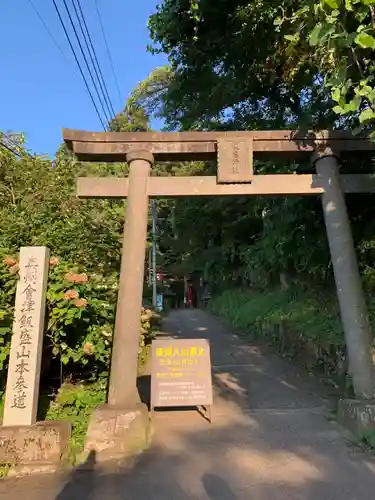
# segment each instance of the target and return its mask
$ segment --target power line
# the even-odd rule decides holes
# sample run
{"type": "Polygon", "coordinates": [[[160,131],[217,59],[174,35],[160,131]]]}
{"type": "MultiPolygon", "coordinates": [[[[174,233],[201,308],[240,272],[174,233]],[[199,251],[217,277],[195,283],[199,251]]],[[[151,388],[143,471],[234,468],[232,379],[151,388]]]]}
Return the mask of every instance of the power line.
{"type": "Polygon", "coordinates": [[[113,117],[115,116],[114,109],[109,95],[107,87],[98,59],[95,48],[93,44],[92,40],[81,4],[80,0],[76,0],[82,19],[85,29],[87,36],[87,38],[85,37],[86,45],[89,52],[98,81],[108,108],[113,117]],[[90,52],[87,42],[88,37],[89,43],[91,48],[90,52]],[[96,60],[94,62],[93,57],[96,60]],[[94,55],[92,57],[91,53],[94,55]]]}
{"type": "MultiPolygon", "coordinates": [[[[28,0],[30,4],[33,9],[52,40],[56,47],[59,51],[67,63],[70,65],[70,62],[67,58],[64,52],[60,46],[57,42],[54,36],[48,27],[46,23],[37,8],[32,0],[28,0]]],[[[101,83],[98,77],[99,84],[101,85],[101,83]]],[[[113,115],[115,115],[114,111],[113,110],[113,115]]],[[[81,8],[80,6],[80,10],[82,10],[81,8]]],[[[103,88],[102,91],[104,93],[103,88]]],[[[95,70],[95,65],[94,68],[95,70]]],[[[108,120],[107,116],[106,117],[108,120]]]]}
{"type": "Polygon", "coordinates": [[[2,148],[15,155],[20,156],[17,152],[13,150],[5,144],[1,142],[0,143],[0,148],[2,148]]]}
{"type": "Polygon", "coordinates": [[[28,1],[38,17],[40,21],[46,30],[56,47],[58,49],[62,56],[69,65],[70,63],[65,54],[60,46],[57,42],[54,36],[48,27],[46,23],[37,8],[32,0],[28,0],[28,1]]]}
{"type": "Polygon", "coordinates": [[[64,52],[60,46],[57,42],[54,36],[48,27],[46,23],[35,5],[32,0],[28,0],[33,9],[52,40],[56,47],[59,51],[69,66],[71,63],[66,56],[64,52]]]}
{"type": "Polygon", "coordinates": [[[91,57],[93,64],[100,86],[105,98],[107,106],[111,111],[114,118],[115,116],[115,112],[111,101],[106,83],[98,60],[95,48],[93,44],[89,29],[88,28],[83,11],[80,0],[76,0],[78,5],[88,38],[94,58],[96,62],[96,67],[95,66],[94,62],[91,57]],[[101,79],[100,80],[96,68],[97,67],[100,74],[101,79]]]}
{"type": "MultiPolygon", "coordinates": [[[[4,142],[0,141],[0,147],[14,155],[19,157],[20,158],[25,158],[30,159],[34,157],[28,153],[29,152],[24,151],[21,153],[13,149],[6,144],[4,142]]],[[[14,143],[10,145],[16,146],[18,146],[14,143]]]]}
{"type": "Polygon", "coordinates": [[[117,89],[120,102],[120,105],[122,105],[122,99],[118,81],[115,70],[108,43],[105,32],[99,8],[98,1],[99,0],[95,0],[95,5],[100,24],[102,33],[106,48],[107,54],[109,59],[117,89]]]}
{"type": "Polygon", "coordinates": [[[75,35],[82,55],[84,60],[91,79],[92,83],[94,87],[101,106],[104,114],[107,120],[108,121],[109,121],[108,117],[107,117],[105,108],[104,106],[99,92],[94,79],[89,65],[84,51],[79,37],[74,23],[67,4],[66,0],[63,0],[64,5],[70,21],[70,23],[73,29],[75,35]]]}
{"type": "Polygon", "coordinates": [[[52,0],[53,3],[63,29],[66,36],[69,44],[74,56],[76,62],[79,68],[80,72],[85,84],[87,90],[95,109],[104,130],[106,130],[106,128],[100,114],[88,84],[80,63],[77,56],[74,48],[71,41],[63,20],[59,9],[57,5],[56,0],[52,0]]]}
{"type": "Polygon", "coordinates": [[[10,152],[20,157],[27,158],[35,158],[28,151],[23,148],[21,153],[16,150],[11,148],[21,148],[21,146],[12,138],[12,134],[8,134],[1,132],[0,133],[0,139],[2,139],[1,143],[0,141],[0,146],[1,146],[6,149],[10,152]],[[5,140],[8,144],[7,144],[3,141],[5,140]]]}
{"type": "MultiPolygon", "coordinates": [[[[99,92],[96,82],[94,82],[94,78],[92,75],[92,73],[85,55],[84,54],[84,58],[97,94],[100,103],[107,122],[109,122],[111,117],[111,112],[106,101],[105,95],[99,78],[91,52],[89,46],[86,34],[84,31],[81,20],[79,16],[75,0],[72,0],[72,3],[75,14],[78,21],[79,28],[85,44],[86,48],[97,78],[99,84],[101,88],[101,95],[99,92]],[[107,109],[105,105],[105,104],[107,104],[107,109]],[[103,97],[104,99],[104,104],[103,101],[103,97]]],[[[82,52],[82,47],[80,44],[81,50],[82,52]]]]}

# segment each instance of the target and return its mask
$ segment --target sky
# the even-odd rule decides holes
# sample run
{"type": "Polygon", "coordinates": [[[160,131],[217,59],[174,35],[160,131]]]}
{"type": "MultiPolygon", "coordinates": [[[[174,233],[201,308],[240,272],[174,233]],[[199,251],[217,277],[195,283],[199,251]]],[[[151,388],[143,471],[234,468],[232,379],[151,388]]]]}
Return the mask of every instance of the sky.
{"type": "MultiPolygon", "coordinates": [[[[102,127],[93,105],[89,97],[68,43],[51,0],[1,0],[0,5],[0,44],[2,48],[0,64],[0,131],[25,133],[28,148],[37,153],[53,156],[62,141],[61,128],[68,128],[92,131],[101,131],[102,127]],[[37,9],[65,56],[67,61],[56,46],[31,5],[31,1],[37,9]]],[[[121,110],[132,89],[156,67],[165,65],[168,59],[161,55],[152,55],[145,50],[149,40],[147,25],[148,16],[156,10],[157,0],[80,0],[114,109],[116,113],[121,110]],[[94,1],[98,3],[119,86],[120,97],[107,54],[94,1]]],[[[87,79],[91,83],[65,10],[63,0],[56,0],[67,26],[87,79]]],[[[72,14],[71,0],[66,0],[72,14]]]]}

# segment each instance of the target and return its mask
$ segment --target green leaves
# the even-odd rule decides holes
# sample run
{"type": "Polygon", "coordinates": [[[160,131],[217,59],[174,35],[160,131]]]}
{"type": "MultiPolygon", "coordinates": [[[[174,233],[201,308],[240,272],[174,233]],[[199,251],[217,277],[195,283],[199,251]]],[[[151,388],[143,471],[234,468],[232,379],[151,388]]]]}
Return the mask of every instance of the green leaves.
{"type": "MultiPolygon", "coordinates": [[[[300,41],[305,31],[311,49],[302,46],[302,50],[309,54],[300,53],[300,57],[308,58],[316,64],[316,73],[323,74],[327,85],[331,90],[331,96],[334,103],[332,110],[339,115],[344,116],[350,120],[354,127],[359,123],[365,123],[372,137],[375,130],[375,118],[370,110],[375,108],[375,94],[374,90],[375,72],[375,39],[373,27],[373,7],[375,0],[322,0],[309,3],[310,8],[303,11],[296,6],[294,13],[290,11],[288,17],[279,18],[277,30],[282,31],[284,26],[289,26],[294,28],[298,25],[300,29],[300,41]]],[[[289,34],[283,38],[290,43],[289,50],[296,50],[293,38],[289,34]]]]}
{"type": "Polygon", "coordinates": [[[318,23],[314,28],[310,35],[309,39],[310,45],[314,46],[318,44],[320,36],[323,26],[321,23],[318,23]]]}
{"type": "Polygon", "coordinates": [[[324,0],[325,5],[326,4],[333,9],[338,9],[340,7],[341,1],[342,0],[324,0]]]}
{"type": "Polygon", "coordinates": [[[374,110],[370,108],[365,108],[360,114],[359,119],[360,123],[365,124],[369,123],[375,120],[375,112],[374,110]]]}
{"type": "Polygon", "coordinates": [[[71,358],[67,355],[62,355],[60,358],[62,363],[65,365],[67,365],[69,363],[70,359],[71,358]]]}
{"type": "Polygon", "coordinates": [[[375,39],[372,35],[362,32],[357,35],[355,39],[355,43],[363,48],[367,49],[369,48],[375,50],[375,39]]]}
{"type": "Polygon", "coordinates": [[[314,46],[323,44],[325,40],[329,35],[333,34],[335,30],[333,26],[331,24],[327,23],[318,23],[314,28],[310,35],[309,40],[311,46],[314,46]]]}
{"type": "MultiPolygon", "coordinates": [[[[117,294],[118,276],[114,273],[107,275],[98,272],[91,274],[87,272],[87,268],[69,262],[61,257],[51,259],[47,290],[45,346],[49,356],[59,359],[64,368],[64,375],[73,378],[87,372],[94,380],[108,370],[117,294]]],[[[0,373],[6,374],[9,357],[17,277],[10,272],[17,261],[12,253],[0,248],[0,373]]],[[[143,346],[149,344],[153,331],[157,324],[158,316],[147,310],[142,316],[140,341],[143,346]]],[[[0,389],[5,379],[0,378],[0,389]]]]}
{"type": "Polygon", "coordinates": [[[287,40],[296,43],[294,42],[298,42],[300,38],[300,33],[296,32],[295,34],[291,35],[286,35],[285,38],[287,40]]]}

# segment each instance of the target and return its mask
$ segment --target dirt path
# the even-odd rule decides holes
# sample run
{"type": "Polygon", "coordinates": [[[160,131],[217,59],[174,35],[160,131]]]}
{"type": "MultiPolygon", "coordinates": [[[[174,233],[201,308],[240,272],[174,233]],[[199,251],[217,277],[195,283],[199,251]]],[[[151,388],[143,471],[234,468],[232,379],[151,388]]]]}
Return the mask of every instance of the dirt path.
{"type": "Polygon", "coordinates": [[[218,321],[201,311],[186,310],[172,313],[165,323],[164,332],[173,336],[210,339],[215,391],[215,402],[212,425],[195,412],[157,412],[155,418],[155,437],[152,448],[142,456],[136,466],[129,473],[119,465],[109,470],[96,470],[92,472],[76,472],[68,478],[53,477],[3,482],[0,486],[0,499],[13,500],[121,500],[189,500],[318,500],[373,500],[375,487],[375,461],[346,442],[339,428],[327,419],[331,405],[319,384],[301,378],[289,363],[269,353],[264,353],[255,346],[246,345],[218,321]]]}

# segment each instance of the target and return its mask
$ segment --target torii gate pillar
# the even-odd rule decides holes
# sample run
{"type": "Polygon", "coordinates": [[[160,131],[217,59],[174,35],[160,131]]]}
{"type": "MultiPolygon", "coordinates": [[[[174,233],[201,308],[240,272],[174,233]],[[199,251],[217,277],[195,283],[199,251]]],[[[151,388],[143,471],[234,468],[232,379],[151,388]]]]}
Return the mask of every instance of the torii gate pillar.
{"type": "Polygon", "coordinates": [[[341,187],[338,158],[330,148],[314,154],[313,159],[317,173],[324,184],[324,192],[322,196],[322,203],[336,286],[341,316],[346,343],[350,369],[352,376],[355,395],[365,399],[373,398],[374,389],[371,347],[371,332],[361,280],[343,191],[341,187]]]}
{"type": "Polygon", "coordinates": [[[129,165],[129,181],[122,250],[119,287],[111,362],[108,398],[109,405],[119,407],[130,407],[140,402],[139,395],[137,388],[138,358],[140,322],[140,312],[142,305],[142,299],[148,218],[148,180],[151,166],[154,161],[152,153],[140,150],[128,153],[126,159],[129,165]]]}

